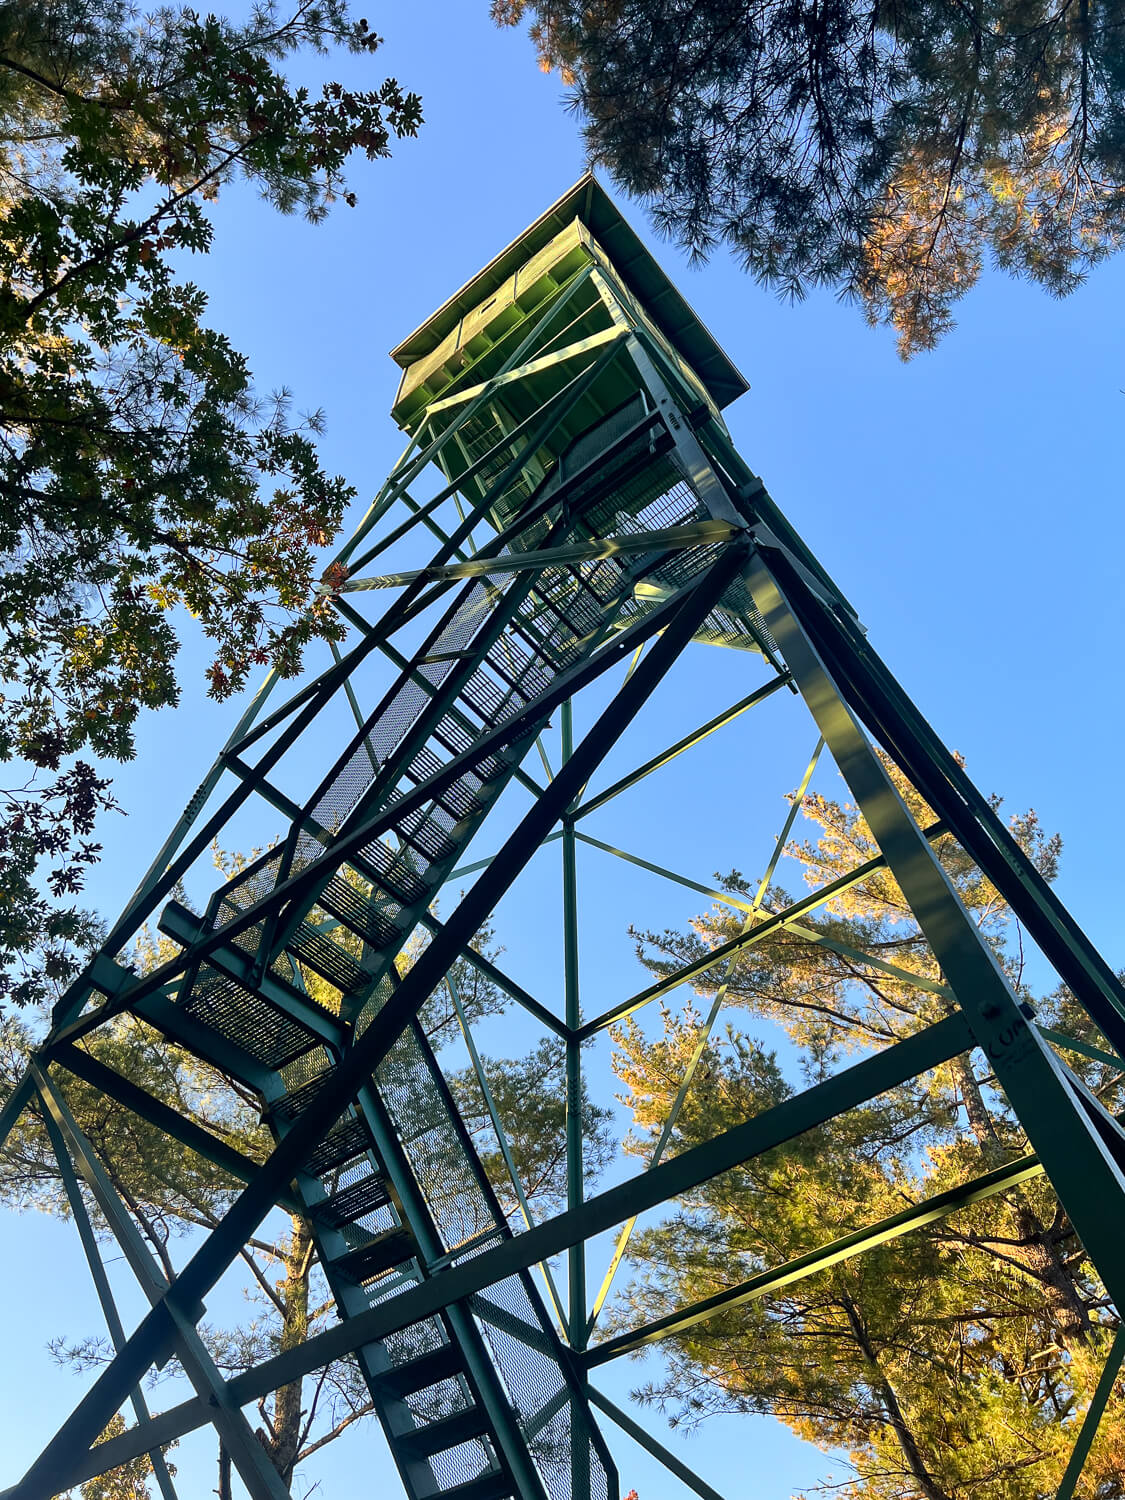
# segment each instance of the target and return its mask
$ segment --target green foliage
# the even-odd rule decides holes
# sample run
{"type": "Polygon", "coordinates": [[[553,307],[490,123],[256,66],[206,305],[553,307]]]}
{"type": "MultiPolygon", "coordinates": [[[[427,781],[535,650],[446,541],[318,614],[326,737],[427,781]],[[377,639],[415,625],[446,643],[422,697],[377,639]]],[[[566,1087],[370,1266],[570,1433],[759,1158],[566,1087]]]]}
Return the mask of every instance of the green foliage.
{"type": "MultiPolygon", "coordinates": [[[[850,1466],[843,1493],[852,1499],[1033,1500],[1054,1493],[1117,1323],[1103,1289],[1050,1188],[1039,1178],[691,1327],[660,1345],[667,1364],[640,1392],[682,1424],[731,1410],[770,1413],[850,1466]]],[[[634,1278],[613,1314],[619,1327],[633,1326],[714,1294],[1024,1155],[1029,1145],[979,1055],[966,1055],[686,1195],[668,1220],[633,1237],[634,1278]]],[[[727,1001],[799,1047],[807,1081],[819,1079],[855,1051],[887,1046],[947,1014],[952,999],[864,963],[867,954],[933,986],[943,978],[892,877],[883,870],[844,893],[801,926],[839,946],[783,930],[737,957],[727,1001]]],[[[784,1101],[795,1087],[775,1052],[733,1026],[709,1041],[670,1145],[673,1154],[784,1101]]],[[[626,1149],[649,1154],[699,1039],[700,1015],[690,1004],[680,1016],[667,1011],[658,1038],[630,1023],[616,1031],[616,1066],[634,1122],[626,1149]]],[[[865,862],[875,851],[869,830],[853,806],[812,795],[802,808],[814,832],[787,850],[814,889],[865,862]]],[[[936,844],[944,866],[983,934],[1021,986],[1023,965],[1007,907],[948,836],[936,844]]],[[[661,973],[737,934],[745,913],[717,904],[686,933],[638,934],[642,956],[661,973]]],[[[1125,1494],[1125,1383],[1118,1383],[1079,1494],[1106,1500],[1125,1494]]],[[[1069,994],[1060,991],[1036,1003],[1041,1021],[1104,1046],[1069,994]]],[[[1069,1061],[1108,1108],[1122,1109],[1125,1089],[1113,1068],[1071,1056],[1069,1061]]],[[[1061,850],[1031,814],[1011,821],[1020,842],[1049,876],[1061,850]]],[[[924,825],[933,815],[898,777],[899,789],[924,825]]],[[[714,972],[697,982],[699,993],[713,995],[723,976],[714,972]]],[[[776,889],[766,905],[782,910],[792,898],[776,889]]],[[[746,890],[736,872],[727,888],[746,890]]]]}
{"type": "MultiPolygon", "coordinates": [[[[80,1490],[81,1500],[151,1500],[147,1480],[153,1473],[152,1463],[148,1455],[142,1455],[109,1473],[95,1478],[82,1485],[80,1490]]],[[[108,1424],[101,1441],[118,1436],[126,1430],[126,1423],[121,1413],[117,1413],[108,1424]]],[[[176,1471],[174,1465],[168,1464],[169,1473],[174,1476],[176,1471]]]]}
{"type": "MultiPolygon", "coordinates": [[[[565,1049],[560,1038],[545,1038],[521,1058],[481,1058],[482,1068],[525,1195],[545,1215],[561,1212],[567,1202],[565,1049]]],[[[479,1082],[471,1067],[454,1074],[450,1081],[459,1108],[471,1131],[487,1174],[507,1214],[517,1214],[518,1204],[479,1082]]],[[[584,1183],[590,1188],[616,1153],[616,1142],[611,1130],[612,1111],[591,1101],[583,1083],[582,1105],[584,1183]]]]}
{"type": "Polygon", "coordinates": [[[79,912],[54,910],[33,879],[44,860],[53,897],[71,896],[99,851],[88,839],[97,810],[111,805],[106,780],[73,756],[131,757],[137,713],[177,702],[175,607],[186,607],[215,646],[208,687],[217,698],[239,690],[256,665],[294,674],[305,643],[339,628],[313,596],[314,550],[334,536],[353,490],[321,468],[316,445],[320,414],[293,422],[287,393],[256,396],[246,359],[205,322],[206,296],[178,273],[188,255],[207,252],[213,235],[204,204],[241,176],[279,210],[319,219],[345,190],[343,171],[352,151],[383,158],[394,135],[414,135],[420,121],[419,100],[390,79],[363,93],[329,83],[318,96],[287,83],[277,63],[300,50],[374,52],[380,40],[338,0],[300,0],[292,14],[261,4],[244,25],[186,10],[136,13],[122,0],[27,0],[0,8],[0,677],[0,756],[15,772],[0,794],[0,959],[12,970],[0,984],[19,1004],[34,1000],[74,970],[67,945],[88,946],[91,933],[79,912]]]}
{"type": "Polygon", "coordinates": [[[702,256],[724,242],[756,279],[792,297],[821,282],[861,301],[870,322],[894,325],[904,357],[932,346],[952,325],[952,305],[976,282],[985,259],[1060,296],[1075,288],[1091,265],[1117,248],[1125,222],[1125,51],[1119,7],[1110,0],[978,0],[974,3],[859,4],[854,0],[769,0],[755,5],[733,0],[493,0],[493,16],[503,25],[529,20],[543,67],[560,67],[584,118],[587,150],[630,191],[651,200],[658,226],[702,256]]]}

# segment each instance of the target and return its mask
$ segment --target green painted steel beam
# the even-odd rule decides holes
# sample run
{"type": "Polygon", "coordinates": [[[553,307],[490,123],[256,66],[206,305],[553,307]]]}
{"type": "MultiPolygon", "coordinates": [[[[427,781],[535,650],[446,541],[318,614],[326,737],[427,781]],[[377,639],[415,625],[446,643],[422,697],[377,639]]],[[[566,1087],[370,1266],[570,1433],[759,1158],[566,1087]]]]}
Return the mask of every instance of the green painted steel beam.
{"type": "MultiPolygon", "coordinates": [[[[568,1034],[567,1026],[522,986],[492,961],[469,946],[463,950],[462,957],[492,983],[502,990],[544,1026],[564,1039],[568,1034]]],[[[438,934],[444,931],[444,923],[432,911],[424,914],[418,920],[432,932],[438,934]]]]}
{"type": "MultiPolygon", "coordinates": [[[[784,913],[767,913],[762,922],[771,921],[777,916],[785,917],[784,928],[790,932],[866,967],[874,969],[911,986],[950,1000],[955,998],[949,986],[861,951],[802,924],[793,917],[784,913]]],[[[577,838],[595,848],[735,909],[750,913],[757,910],[754,903],[697,882],[670,869],[632,854],[578,831],[577,838]]],[[[733,940],[740,943],[743,936],[756,930],[746,925],[739,939],[733,940]]]]}
{"type": "Polygon", "coordinates": [[[705,1500],[723,1500],[723,1496],[706,1482],[664,1445],[655,1439],[647,1428],[630,1416],[601,1392],[592,1386],[588,1386],[589,1400],[611,1418],[617,1426],[660,1462],[688,1488],[705,1500]]]}
{"type": "MultiPolygon", "coordinates": [[[[493,1130],[526,1227],[533,1227],[535,1220],[523,1186],[522,1180],[513,1156],[507,1134],[494,1101],[487,1075],[459,995],[459,989],[451,973],[446,975],[446,985],[455,1010],[477,1084],[481,1091],[493,1130]]],[[[538,1268],[546,1286],[549,1300],[561,1333],[566,1333],[566,1318],[550,1267],[543,1261],[538,1268]]],[[[459,1246],[456,1253],[462,1254],[464,1247],[459,1246]]]]}
{"type": "MultiPolygon", "coordinates": [[[[235,1181],[250,1182],[261,1164],[238,1151],[187,1116],[179,1113],[120,1074],[109,1068],[82,1048],[65,1044],[50,1049],[50,1062],[64,1068],[230,1175],[235,1181]]],[[[287,1191],[278,1198],[278,1205],[290,1213],[299,1214],[305,1211],[301,1201],[287,1191]]]]}
{"type": "Polygon", "coordinates": [[[1089,1406],[1086,1412],[1055,1500],[1071,1500],[1080,1478],[1115,1382],[1125,1360],[1125,1326],[1118,1328],[1089,1406]]]}
{"type": "MultiPolygon", "coordinates": [[[[963,1015],[956,1014],[780,1103],[718,1137],[585,1200],[579,1211],[566,1211],[318,1335],[227,1383],[231,1399],[242,1406],[348,1353],[364,1343],[380,1339],[539,1262],[677,1196],[949,1060],[973,1045],[963,1015]]],[[[104,1460],[115,1465],[201,1426],[211,1418],[205,1402],[188,1401],[104,1446],[104,1460]]],[[[56,1491],[100,1471],[83,1467],[85,1459],[70,1447],[57,1456],[52,1478],[56,1491]]],[[[0,1496],[2,1500],[45,1500],[50,1491],[17,1486],[0,1496]]]]}
{"type": "MultiPolygon", "coordinates": [[[[152,1307],[171,1321],[172,1346],[189,1381],[195,1386],[198,1398],[207,1403],[209,1418],[218,1430],[251,1500],[288,1500],[288,1490],[238,1404],[232,1401],[229,1390],[202,1341],[195,1325],[204,1308],[198,1303],[188,1311],[168,1300],[169,1284],[96,1155],[47,1071],[31,1064],[37,1089],[73,1160],[152,1307]]],[[[105,1376],[119,1397],[114,1406],[120,1405],[140,1379],[122,1357],[132,1340],[123,1342],[105,1376]]]]}
{"type": "MultiPolygon", "coordinates": [[[[721,901],[725,899],[722,892],[681,875],[664,866],[629,853],[578,830],[576,836],[582,843],[614,856],[621,860],[710,898],[721,901]]],[[[730,904],[743,904],[736,901],[730,904]]]]}
{"type": "MultiPolygon", "coordinates": [[[[584,1038],[595,1034],[723,962],[729,956],[755,945],[803,915],[858,884],[874,873],[887,867],[885,858],[881,854],[782,911],[768,918],[758,927],[719,946],[703,958],[686,965],[582,1026],[580,1036],[584,1038]]],[[[923,831],[923,837],[933,840],[948,831],[940,820],[923,831]]]]}
{"type": "Polygon", "coordinates": [[[25,1065],[23,1071],[0,1111],[0,1146],[4,1145],[12,1129],[36,1092],[34,1078],[29,1065],[25,1065]]]}
{"type": "MultiPolygon", "coordinates": [[[[64,1190],[86,1259],[113,1348],[118,1351],[125,1343],[125,1333],[101,1256],[94,1231],[62,1133],[50,1110],[43,1109],[43,1122],[62,1177],[64,1190]]],[[[164,1500],[177,1500],[177,1494],[163,1452],[159,1448],[149,1451],[148,1457],[164,1500]]],[[[138,1424],[150,1421],[150,1412],[141,1388],[137,1383],[128,1394],[138,1424]]]]}
{"type": "Polygon", "coordinates": [[[635,1351],[645,1345],[686,1332],[689,1328],[718,1314],[774,1294],[799,1281],[818,1274],[861,1253],[909,1233],[1041,1175],[1044,1171],[1036,1155],[1026,1155],[981,1177],[837,1239],[809,1253],[761,1273],[697,1303],[594,1346],[583,1355],[584,1362],[591,1368],[635,1351]]]}
{"type": "Polygon", "coordinates": [[[1125,1063],[1120,1056],[1105,1051],[1086,1042],[1054,1029],[1039,1025],[1037,1029],[1044,1038],[1064,1050],[1068,1050],[1109,1067],[1118,1072],[1125,1071],[1125,1063]]]}
{"type": "MultiPolygon", "coordinates": [[[[496,852],[471,863],[457,868],[446,877],[446,884],[467,876],[478,873],[491,865],[496,857],[496,852]]],[[[558,829],[548,835],[543,841],[543,847],[552,842],[556,842],[562,838],[562,830],[558,829]]]]}
{"type": "MultiPolygon", "coordinates": [[[[985,798],[910,700],[860,630],[851,611],[816,609],[807,612],[807,623],[816,637],[817,649],[827,653],[851,709],[865,724],[936,813],[944,819],[966,852],[1003,894],[1017,917],[1119,1054],[1125,1059],[1125,987],[985,798]]],[[[771,556],[797,594],[806,589],[805,580],[793,569],[792,560],[799,543],[774,508],[768,525],[774,534],[771,556]]]]}
{"type": "Polygon", "coordinates": [[[440,581],[486,578],[495,574],[531,572],[577,563],[710,545],[731,541],[745,531],[746,527],[722,521],[704,520],[651,531],[607,536],[577,543],[539,548],[531,552],[506,554],[502,557],[479,555],[462,561],[383,575],[368,575],[351,578],[336,586],[318,585],[319,592],[328,595],[343,592],[368,591],[403,587],[419,581],[440,581]]]}
{"type": "MultiPolygon", "coordinates": [[[[581,1020],[579,958],[579,930],[576,841],[573,820],[567,812],[562,823],[562,893],[564,1016],[568,1031],[565,1046],[565,1124],[567,1209],[579,1212],[584,1199],[584,1144],[582,1048],[576,1037],[581,1020]]],[[[568,1328],[571,1348],[585,1348],[587,1320],[586,1243],[581,1239],[568,1248],[568,1328]]],[[[581,1429],[571,1423],[571,1500],[587,1500],[590,1493],[589,1453],[581,1429]]],[[[573,702],[568,698],[560,707],[560,774],[573,758],[573,702]]],[[[584,1376],[579,1376],[585,1394],[584,1376]]]]}
{"type": "Polygon", "coordinates": [[[1048,1043],[1039,1035],[990,947],[982,942],[943,868],[897,792],[887,772],[811,637],[823,630],[830,651],[832,616],[775,545],[764,538],[752,555],[746,580],[756,605],[779,648],[853,796],[965,1014],[1029,1140],[1044,1163],[1056,1192],[1108,1291],[1119,1305],[1125,1304],[1125,1174],[1095,1121],[1090,1118],[1048,1043]]]}
{"type": "MultiPolygon", "coordinates": [[[[658,1164],[668,1146],[714,1028],[727,997],[730,979],[735,969],[736,959],[732,957],[726,965],[723,980],[716,992],[703,1026],[698,1029],[693,1049],[676,1094],[649,1159],[649,1168],[658,1164]]],[[[808,788],[824,746],[823,738],[818,740],[811,757],[794,793],[781,831],[775,840],[774,847],[742,927],[743,934],[751,930],[808,788]]],[[[609,1294],[637,1221],[632,1217],[621,1229],[608,1267],[591,1313],[587,1333],[588,1337],[609,1294]]]]}
{"type": "Polygon", "coordinates": [[[512,382],[524,380],[577,359],[601,347],[616,336],[614,329],[605,329],[537,358],[482,383],[429,403],[427,407],[428,414],[432,415],[457,406],[467,400],[474,399],[484,393],[490,396],[512,382]]]}

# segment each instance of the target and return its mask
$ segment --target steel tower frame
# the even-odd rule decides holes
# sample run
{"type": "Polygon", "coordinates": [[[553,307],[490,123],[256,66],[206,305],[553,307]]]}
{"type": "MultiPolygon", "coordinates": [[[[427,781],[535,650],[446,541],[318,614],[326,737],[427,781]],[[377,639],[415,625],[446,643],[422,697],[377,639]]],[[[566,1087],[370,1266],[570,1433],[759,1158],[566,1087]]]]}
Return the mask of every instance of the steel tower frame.
{"type": "MultiPolygon", "coordinates": [[[[326,580],[325,598],[351,632],[346,650],[271,709],[272,675],[246,711],[88,970],[56,1007],[50,1031],[0,1114],[0,1140],[29,1106],[45,1121],[116,1354],[8,1497],[41,1500],[146,1452],[165,1500],[175,1495],[163,1445],[210,1422],[254,1500],[277,1500],[284,1492],[241,1407],[346,1353],[358,1358],[408,1494],[418,1500],[617,1500],[616,1470],[592,1413],[597,1407],[701,1497],[718,1493],[597,1388],[591,1374],[604,1363],[1046,1172],[1115,1306],[1125,1308],[1125,1133],[1060,1055],[1086,1052],[1125,1070],[1125,996],[1119,982],[877,656],[851,607],[734,449],[720,412],[746,386],[591,176],[585,177],[394,352],[404,372],[394,411],[410,442],[326,580]],[[664,1157],[695,1068],[691,1064],[646,1171],[587,1197],[583,1186],[582,1043],[782,929],[817,938],[801,918],[881,868],[893,873],[946,977],[943,1018],[695,1148],[664,1157]],[[637,1216],[973,1048],[983,1049],[1034,1153],[632,1332],[590,1342],[637,1216]],[[762,881],[737,938],[589,1018],[578,991],[577,847],[584,842],[712,897],[710,888],[587,834],[590,815],[778,692],[804,700],[820,738],[762,881]],[[506,1221],[418,1017],[465,959],[566,1046],[568,1207],[537,1222],[525,1198],[456,985],[448,991],[524,1215],[518,1227],[506,1221]],[[245,1184],[225,1217],[170,1282],[153,1259],[66,1101],[68,1076],[83,1079],[245,1184]],[[218,1372],[197,1330],[205,1299],[275,1204],[308,1216],[340,1322],[232,1380],[218,1372]],[[275,1147],[259,1165],[90,1055],[82,1039],[128,1014],[258,1092],[275,1147]],[[932,846],[950,833],[995,886],[1105,1038],[1103,1048],[1040,1028],[969,919],[932,846]],[[817,760],[827,749],[879,844],[879,857],[780,912],[761,904],[817,760]],[[536,851],[551,841],[562,845],[564,958],[560,1015],[469,945],[536,851]],[[677,659],[697,641],[727,647],[740,692],[733,705],[598,792],[589,781],[677,659]],[[202,918],[173,898],[211,844],[252,803],[279,820],[284,837],[215,892],[202,918]],[[356,726],[309,794],[285,791],[286,757],[345,703],[356,726]],[[88,1208],[95,1203],[151,1305],[129,1334],[114,1303],[88,1208]],[[153,1416],[139,1386],[146,1371],[176,1355],[197,1394],[153,1416]],[[127,943],[154,916],[179,956],[139,974],[120,958],[127,943]],[[620,664],[628,669],[587,734],[576,739],[571,700],[620,664]],[[469,841],[518,786],[524,794],[495,854],[465,863],[469,841]],[[618,1247],[590,1306],[585,1245],[614,1229],[618,1247]],[[921,794],[938,820],[919,828],[897,793],[880,750],[921,794]],[[438,548],[424,565],[377,574],[373,570],[431,537],[438,548]],[[552,770],[540,734],[557,711],[563,757],[552,770]],[[475,877],[446,918],[431,909],[439,890],[475,877]],[[109,1418],[128,1401],[137,1425],[97,1445],[109,1418]],[[393,960],[417,930],[430,940],[402,976],[393,960]],[[309,973],[329,982],[332,1005],[306,992],[309,973]],[[565,1298],[546,1262],[567,1255],[565,1298]]],[[[1060,1494],[1072,1493],[1125,1350],[1118,1333],[1060,1494]]],[[[721,987],[701,1033],[696,1062],[726,993],[721,987]]]]}

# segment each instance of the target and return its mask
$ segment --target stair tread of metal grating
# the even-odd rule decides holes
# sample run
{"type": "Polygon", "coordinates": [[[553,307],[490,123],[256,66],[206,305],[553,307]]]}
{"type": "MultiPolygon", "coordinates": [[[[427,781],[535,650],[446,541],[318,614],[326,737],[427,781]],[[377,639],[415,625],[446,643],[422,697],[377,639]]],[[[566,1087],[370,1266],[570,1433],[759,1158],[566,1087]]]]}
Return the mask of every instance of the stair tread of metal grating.
{"type": "Polygon", "coordinates": [[[455,1343],[449,1341],[409,1361],[380,1372],[374,1377],[382,1394],[393,1397],[401,1397],[416,1393],[465,1371],[460,1351],[455,1343]]]}
{"type": "Polygon", "coordinates": [[[345,925],[356,935],[377,947],[382,947],[400,935],[392,920],[375,906],[371,898],[355,887],[341,873],[333,876],[318,899],[318,905],[345,925]]]}
{"type": "Polygon", "coordinates": [[[312,1103],[331,1081],[334,1070],[329,1067],[298,1087],[291,1089],[278,1099],[271,1101],[264,1113],[264,1118],[291,1122],[300,1116],[312,1103]]]}
{"type": "MultiPolygon", "coordinates": [[[[468,773],[444,788],[435,799],[458,820],[471,816],[480,807],[480,799],[470,780],[472,773],[468,773]]],[[[423,745],[414,755],[404,773],[417,784],[442,770],[445,764],[427,745],[423,745]]],[[[480,784],[478,778],[472,775],[472,780],[480,784]]]]}
{"type": "MultiPolygon", "coordinates": [[[[460,755],[472,749],[484,731],[465,724],[459,718],[447,714],[436,724],[432,737],[453,755],[460,755]]],[[[504,771],[507,767],[494,753],[483,757],[473,768],[474,774],[483,782],[487,782],[504,771]]]]}
{"type": "Polygon", "coordinates": [[[370,866],[387,892],[405,905],[410,905],[425,898],[428,893],[428,888],[415,868],[405,862],[402,854],[394,850],[381,840],[377,839],[364,848],[364,862],[370,866]]]}
{"type": "Polygon", "coordinates": [[[259,994],[246,989],[233,978],[203,965],[188,996],[180,1005],[184,1014],[235,1044],[244,1052],[266,1066],[275,1069],[290,1063],[321,1044],[321,1039],[307,1027],[272,1004],[259,994]]]}
{"type": "Polygon", "coordinates": [[[331,1270],[357,1283],[372,1280],[394,1267],[402,1264],[417,1254],[417,1244],[411,1231],[405,1226],[395,1226],[362,1245],[341,1255],[331,1262],[331,1270]]]}
{"type": "Polygon", "coordinates": [[[442,769],[444,763],[428,744],[424,744],[416,750],[406,768],[406,774],[417,783],[421,782],[442,769]]]}
{"type": "Polygon", "coordinates": [[[480,795],[481,784],[472,773],[468,773],[443,790],[438,800],[458,821],[472,816],[482,807],[482,799],[480,795]]]}
{"type": "Polygon", "coordinates": [[[379,1173],[372,1171],[369,1176],[344,1188],[312,1206],[318,1221],[326,1226],[335,1228],[354,1223],[364,1215],[387,1205],[391,1200],[386,1180],[379,1173]]]}
{"type": "Polygon", "coordinates": [[[345,993],[351,993],[358,989],[368,980],[369,976],[362,966],[337,942],[307,922],[300,925],[287,944],[289,950],[318,974],[345,993]]]}
{"type": "Polygon", "coordinates": [[[480,1405],[473,1405],[436,1421],[394,1435],[391,1440],[411,1458],[427,1458],[471,1440],[490,1433],[489,1417],[480,1405]]]}
{"type": "Polygon", "coordinates": [[[396,830],[402,840],[425,856],[429,862],[435,864],[445,860],[456,853],[459,847],[458,842],[450,838],[435,820],[427,813],[420,812],[406,817],[397,825],[396,830]]]}
{"type": "Polygon", "coordinates": [[[307,1160],[303,1169],[308,1173],[323,1177],[373,1148],[366,1126],[357,1118],[350,1118],[326,1135],[307,1160]]]}
{"type": "Polygon", "coordinates": [[[434,737],[453,754],[460,754],[470,749],[479,735],[458,719],[447,713],[438,723],[434,731],[434,737]]]}
{"type": "Polygon", "coordinates": [[[511,1479],[499,1470],[493,1470],[454,1487],[434,1491],[423,1500],[509,1500],[516,1494],[511,1479]]]}
{"type": "Polygon", "coordinates": [[[460,696],[489,727],[498,724],[506,706],[510,701],[509,695],[483,669],[479,668],[469,677],[462,690],[460,696]]]}
{"type": "Polygon", "coordinates": [[[525,701],[530,701],[551,686],[555,673],[517,646],[514,641],[507,639],[502,643],[498,643],[486,654],[486,660],[491,668],[515,689],[525,701]]]}

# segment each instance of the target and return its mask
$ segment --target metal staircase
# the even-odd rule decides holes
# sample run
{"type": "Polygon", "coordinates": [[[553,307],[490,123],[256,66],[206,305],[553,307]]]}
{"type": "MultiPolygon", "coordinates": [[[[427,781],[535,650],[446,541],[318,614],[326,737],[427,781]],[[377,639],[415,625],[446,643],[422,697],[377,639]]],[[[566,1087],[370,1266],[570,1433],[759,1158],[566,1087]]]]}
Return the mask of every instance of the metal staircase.
{"type": "MultiPolygon", "coordinates": [[[[394,961],[546,718],[534,708],[555,680],[713,561],[715,548],[690,554],[602,560],[597,566],[491,576],[467,582],[301,811],[288,837],[217,890],[202,921],[176,901],[165,906],[159,928],[187,948],[253,910],[266,894],[316,863],[317,877],[289,906],[238,930],[197,965],[174,1003],[146,1016],[174,1039],[229,1070],[232,1046],[253,1063],[237,1076],[263,1097],[264,1118],[279,1141],[333,1082],[335,1069],[351,1043],[373,1021],[400,981],[394,961]],[[326,858],[343,832],[381,809],[391,821],[384,832],[338,863],[326,858]],[[516,714],[523,715],[520,737],[499,749],[476,749],[516,714]],[[441,784],[420,806],[416,794],[432,780],[441,784]],[[456,760],[463,766],[454,778],[442,773],[456,760]]],[[[616,1481],[566,1353],[527,1271],[356,1353],[408,1494],[415,1500],[568,1500],[578,1490],[596,1500],[614,1500],[616,1481]]],[[[414,1020],[306,1162],[296,1186],[342,1320],[511,1234],[419,1020],[414,1020]]],[[[608,523],[645,532],[699,518],[699,499],[664,454],[659,425],[634,408],[586,434],[493,544],[498,558],[597,534],[608,523]],[[639,428],[606,464],[606,440],[639,428]]]]}

